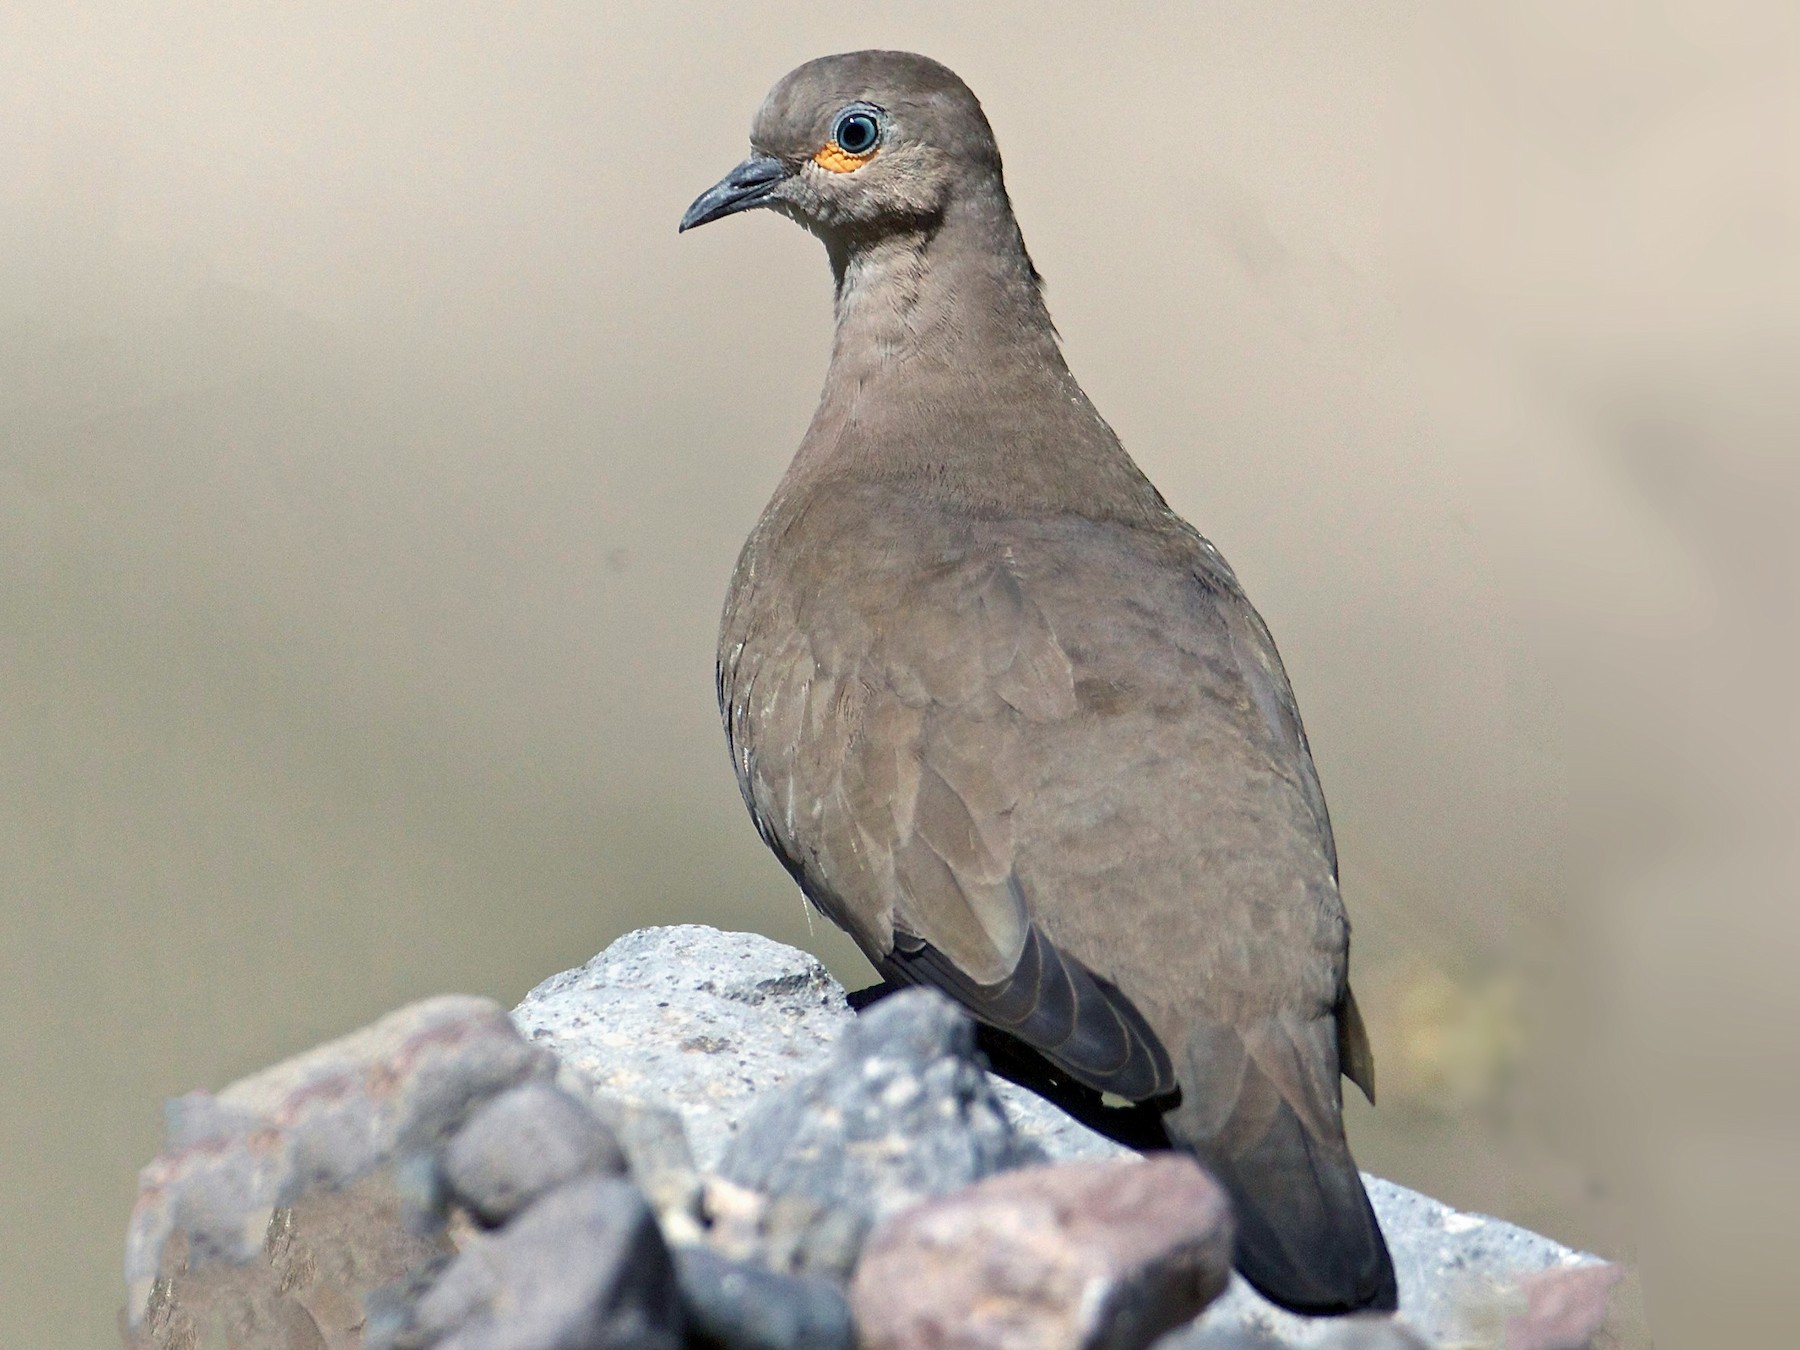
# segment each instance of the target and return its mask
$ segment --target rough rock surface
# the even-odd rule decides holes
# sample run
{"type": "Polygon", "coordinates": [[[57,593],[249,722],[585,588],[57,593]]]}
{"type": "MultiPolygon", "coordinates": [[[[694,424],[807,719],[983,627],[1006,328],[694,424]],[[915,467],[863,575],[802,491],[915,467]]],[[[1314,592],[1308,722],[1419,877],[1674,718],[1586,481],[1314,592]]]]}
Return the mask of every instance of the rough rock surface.
{"type": "MultiPolygon", "coordinates": [[[[1096,1159],[1139,1182],[1186,1161],[1165,1155],[1145,1162],[978,1067],[967,1021],[934,994],[895,994],[857,1017],[815,959],[759,937],[687,927],[632,933],[583,967],[540,985],[510,1020],[486,999],[432,999],[223,1090],[171,1103],[166,1150],[144,1170],[127,1237],[127,1344],[169,1350],[231,1345],[350,1350],[354,1347],[667,1345],[835,1348],[851,1338],[843,1291],[871,1227],[917,1199],[1041,1157],[1096,1159]],[[624,1157],[631,1181],[606,1179],[624,1157]]],[[[1306,1346],[1354,1350],[1416,1350],[1417,1344],[1575,1350],[1602,1321],[1617,1269],[1497,1220],[1459,1213],[1388,1182],[1366,1178],[1399,1270],[1401,1320],[1311,1321],[1275,1310],[1237,1280],[1194,1324],[1168,1332],[1157,1350],[1306,1346]]],[[[1054,1277],[1031,1292],[1009,1287],[1004,1296],[1036,1317],[1055,1302],[1054,1277]]],[[[1058,1226],[1018,1224],[1033,1236],[991,1245],[1038,1257],[1058,1226]]],[[[1103,1318],[1124,1344],[1141,1344],[1157,1318],[1103,1318]]],[[[1087,1302],[1104,1306],[1106,1288],[1146,1289],[1145,1281],[1101,1276],[1087,1302]]],[[[912,1276],[869,1268],[862,1279],[894,1287],[912,1276]]],[[[1004,1171],[985,1184],[1006,1193],[1022,1172],[1004,1171]]],[[[1076,1188],[1089,1163],[1054,1184],[1076,1188]]],[[[1132,1260],[1101,1241],[1106,1260],[1132,1260]]],[[[1093,1271],[1072,1258],[1059,1271],[1093,1271]]],[[[1129,1208],[1155,1213],[1154,1196],[1129,1208]]]]}
{"type": "Polygon", "coordinates": [[[273,1271],[283,1225],[301,1217],[298,1232],[337,1225],[342,1246],[305,1270],[316,1301],[347,1300],[352,1308],[373,1285],[394,1277],[390,1267],[417,1257],[405,1234],[407,1222],[431,1206],[429,1169],[411,1165],[440,1146],[481,1102],[512,1085],[555,1076],[556,1060],[523,1040],[500,1007],[486,999],[450,996],[410,1005],[362,1029],[211,1094],[192,1093],[169,1104],[166,1148],[143,1172],[127,1235],[128,1324],[141,1330],[149,1313],[165,1329],[181,1322],[187,1302],[208,1306],[206,1316],[224,1326],[253,1305],[266,1294],[279,1304],[295,1283],[273,1271]],[[366,1179],[362,1224],[348,1224],[323,1197],[366,1179]],[[246,1266],[248,1273],[208,1272],[208,1264],[246,1266]],[[333,1269],[343,1282],[327,1297],[333,1269]]]}
{"type": "MultiPolygon", "coordinates": [[[[996,1172],[1043,1160],[1042,1149],[1017,1137],[976,1056],[973,1023],[944,996],[924,989],[905,991],[881,1002],[844,1029],[832,1053],[816,1070],[765,1095],[752,1107],[720,1162],[719,1173],[726,1180],[770,1198],[775,1213],[784,1205],[802,1218],[796,1230],[812,1229],[818,1216],[849,1216],[863,1229],[927,1197],[950,1192],[996,1172]]],[[[847,1278],[850,1261],[818,1264],[847,1278]]]]}
{"type": "Polygon", "coordinates": [[[588,1094],[589,1104],[623,1149],[632,1179],[646,1195],[672,1241],[695,1241],[700,1235],[702,1180],[694,1161],[679,1112],[642,1101],[631,1101],[591,1090],[576,1070],[566,1072],[572,1087],[588,1094]]]}
{"type": "MultiPolygon", "coordinates": [[[[1614,1272],[1603,1278],[1609,1289],[1618,1268],[1499,1219],[1459,1212],[1431,1198],[1366,1173],[1363,1178],[1396,1264],[1402,1320],[1431,1344],[1516,1347],[1561,1344],[1579,1350],[1605,1319],[1604,1298],[1585,1301],[1582,1308],[1595,1315],[1578,1338],[1544,1341],[1532,1327],[1558,1314],[1541,1305],[1534,1318],[1529,1293],[1530,1281],[1563,1271],[1585,1270],[1614,1272]]],[[[1335,1318],[1305,1318],[1274,1307],[1236,1276],[1227,1292],[1200,1320],[1199,1329],[1229,1325],[1266,1333],[1282,1346],[1328,1346],[1344,1329],[1335,1318]]],[[[1175,1337],[1158,1350],[1211,1350],[1208,1341],[1175,1337]]]]}
{"type": "Polygon", "coordinates": [[[648,1205],[630,1183],[592,1175],[570,1183],[539,1200],[498,1233],[474,1236],[416,1303],[409,1326],[392,1342],[396,1350],[412,1346],[454,1350],[682,1350],[684,1321],[673,1262],[648,1205]]]}
{"type": "MultiPolygon", "coordinates": [[[[544,981],[514,1013],[523,1031],[610,1090],[670,1107],[686,1122],[700,1170],[712,1172],[754,1099],[820,1066],[852,1017],[840,987],[812,956],[761,937],[685,925],[630,933],[580,969],[544,981]]],[[[1597,1259],[1496,1219],[1460,1213],[1416,1192],[1365,1174],[1365,1182],[1396,1261],[1404,1323],[1431,1343],[1503,1344],[1509,1334],[1524,1345],[1532,1311],[1532,1273],[1596,1265],[1597,1259]]],[[[1171,1350],[1200,1350],[1207,1342],[1179,1338],[1242,1332],[1276,1345],[1324,1346],[1354,1330],[1339,1320],[1301,1318],[1274,1308],[1235,1276],[1226,1293],[1189,1329],[1165,1337],[1171,1350]]],[[[989,1075],[1021,1138],[1037,1144],[1052,1159],[1135,1156],[1032,1095],[989,1075]]],[[[724,1196],[717,1203],[754,1209],[754,1198],[724,1196]]]]}
{"type": "MultiPolygon", "coordinates": [[[[1423,1339],[1395,1319],[1380,1314],[1339,1319],[1335,1324],[1322,1330],[1317,1350],[1434,1350],[1423,1339]]],[[[1178,1346],[1183,1350],[1280,1350],[1289,1344],[1266,1331],[1235,1324],[1206,1323],[1179,1334],[1166,1337],[1156,1343],[1153,1350],[1165,1350],[1178,1346]]]]}
{"type": "Polygon", "coordinates": [[[443,1153],[443,1171],[453,1196],[488,1226],[502,1225],[539,1198],[574,1178],[591,1173],[620,1176],[628,1169],[620,1144],[588,1106],[552,1083],[531,1082],[504,1092],[478,1109],[443,1153]]]}
{"type": "Polygon", "coordinates": [[[1165,1331],[1190,1321],[1223,1289],[1230,1278],[1233,1236],[1229,1202],[1220,1185],[1186,1156],[1165,1154],[1141,1161],[1085,1161],[1017,1170],[912,1208],[876,1230],[866,1246],[852,1285],[852,1303],[866,1350],[1141,1350],[1165,1331]]]}
{"type": "Polygon", "coordinates": [[[127,1335],[127,1345],[145,1350],[194,1350],[198,1347],[239,1346],[301,1350],[353,1350],[362,1344],[366,1300],[446,1260],[453,1249],[444,1233],[415,1234],[406,1219],[413,1200],[396,1187],[393,1172],[378,1169],[344,1189],[313,1191],[269,1215],[261,1247],[254,1259],[241,1265],[217,1258],[189,1264],[187,1235],[179,1230],[166,1241],[165,1276],[154,1281],[141,1317],[127,1335]]]}
{"type": "MultiPolygon", "coordinates": [[[[844,1029],[855,1021],[842,987],[812,955],[755,934],[728,932],[698,925],[645,928],[623,936],[583,966],[544,980],[513,1011],[521,1032],[577,1070],[600,1092],[678,1111],[700,1169],[713,1170],[755,1098],[821,1065],[844,1029]]],[[[1006,1106],[1017,1133],[1058,1157],[1130,1155],[1127,1151],[1023,1089],[990,1074],[990,1085],[1006,1106]]]]}

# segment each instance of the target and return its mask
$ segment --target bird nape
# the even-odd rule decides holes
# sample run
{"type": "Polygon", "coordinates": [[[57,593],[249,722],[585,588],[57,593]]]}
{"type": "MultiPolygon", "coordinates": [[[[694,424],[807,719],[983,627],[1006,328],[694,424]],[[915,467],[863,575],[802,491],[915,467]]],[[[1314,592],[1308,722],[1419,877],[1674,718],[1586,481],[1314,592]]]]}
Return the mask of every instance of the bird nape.
{"type": "Polygon", "coordinates": [[[1329,819],[1293,694],[1270,634],[1219,551],[1170,510],[1069,373],[1004,187],[1000,155],[978,100],[949,69],[915,54],[862,51],[809,62],[779,81],[754,119],[750,156],[692,204],[681,229],[760,207],[800,222],[824,242],[835,280],[836,336],[822,398],[791,465],[742,551],[726,600],[719,645],[720,701],[740,789],[762,835],[819,910],[847,930],[889,982],[932,985],[956,999],[1080,1109],[1140,1146],[1162,1142],[1190,1150],[1218,1175],[1234,1200],[1238,1269],[1272,1301],[1309,1314],[1396,1307],[1394,1268],[1343,1134],[1341,1075],[1373,1092],[1372,1060],[1348,984],[1349,937],[1329,819]],[[1137,1103],[1110,1118],[1100,1093],[1137,1103]]]}

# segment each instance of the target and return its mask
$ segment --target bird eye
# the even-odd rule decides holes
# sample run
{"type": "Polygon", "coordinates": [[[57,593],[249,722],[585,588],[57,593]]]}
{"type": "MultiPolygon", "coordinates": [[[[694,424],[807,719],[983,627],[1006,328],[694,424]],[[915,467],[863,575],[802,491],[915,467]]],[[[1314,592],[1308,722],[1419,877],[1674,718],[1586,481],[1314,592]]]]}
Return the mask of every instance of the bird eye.
{"type": "Polygon", "coordinates": [[[832,134],[838,146],[848,154],[860,156],[873,150],[880,136],[880,127],[875,117],[869,112],[858,110],[849,110],[839,116],[832,134]]]}

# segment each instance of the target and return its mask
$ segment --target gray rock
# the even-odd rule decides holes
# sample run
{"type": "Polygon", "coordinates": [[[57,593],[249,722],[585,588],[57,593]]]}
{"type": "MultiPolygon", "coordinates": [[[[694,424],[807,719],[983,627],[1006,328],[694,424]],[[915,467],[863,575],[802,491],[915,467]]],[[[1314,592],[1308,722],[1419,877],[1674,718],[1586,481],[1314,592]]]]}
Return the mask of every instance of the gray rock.
{"type": "MultiPolygon", "coordinates": [[[[195,1093],[169,1104],[166,1148],[142,1172],[127,1237],[128,1324],[138,1328],[154,1294],[165,1314],[208,1262],[254,1263],[271,1237],[271,1216],[313,1194],[339,1190],[379,1170],[390,1174],[389,1193],[409,1192],[396,1178],[416,1156],[433,1152],[484,1100],[516,1084],[555,1076],[555,1057],[526,1043],[497,1004],[482,998],[448,996],[412,1004],[367,1027],[240,1081],[216,1095],[195,1093]]],[[[404,1230],[409,1206],[384,1202],[379,1210],[404,1230]]],[[[390,1237],[370,1230],[367,1242],[386,1250],[390,1237]]]]}
{"type": "MultiPolygon", "coordinates": [[[[1431,1346],[1391,1316],[1376,1315],[1335,1319],[1322,1331],[1317,1350],[1432,1350],[1431,1346]]],[[[1269,1331],[1238,1325],[1203,1325],[1181,1334],[1166,1337],[1156,1343],[1154,1350],[1254,1350],[1281,1350],[1292,1343],[1279,1339],[1269,1331]]]]}
{"type": "MultiPolygon", "coordinates": [[[[452,1249],[443,1228],[443,1146],[487,1099],[522,1083],[552,1081],[586,1098],[612,1132],[668,1235],[786,1271],[849,1273],[873,1219],[911,1197],[923,1173],[940,1189],[1023,1159],[1130,1156],[1031,1094],[975,1070],[963,1029],[946,1033],[941,1009],[899,1036],[901,1050],[880,1051],[882,1004],[859,1024],[838,986],[809,955],[759,937],[686,926],[631,933],[583,967],[540,984],[509,1021],[486,999],[435,998],[224,1090],[170,1103],[167,1147],[143,1172],[126,1245],[130,1344],[175,1346],[227,1340],[336,1349],[400,1336],[420,1289],[452,1249]],[[714,1174],[729,1148],[738,1185],[714,1174]]],[[[1399,1269],[1402,1318],[1368,1325],[1299,1318],[1270,1307],[1239,1281],[1192,1326],[1165,1337],[1158,1350],[1214,1350],[1251,1345],[1400,1347],[1414,1332],[1437,1344],[1506,1344],[1538,1350],[1581,1344],[1603,1318],[1617,1269],[1501,1221],[1457,1212],[1389,1182],[1365,1178],[1399,1269]]],[[[560,1189],[469,1250],[505,1241],[560,1189]]]]}
{"type": "Polygon", "coordinates": [[[674,1266],[648,1205],[628,1181],[584,1176],[547,1195],[498,1232],[473,1237],[414,1307],[409,1325],[394,1344],[428,1346],[441,1350],[681,1350],[685,1328],[674,1266]]]}
{"type": "Polygon", "coordinates": [[[714,1165],[754,1097],[820,1065],[851,1014],[840,986],[814,957],[758,936],[691,925],[645,929],[623,936],[585,965],[546,980],[529,993],[513,1014],[527,1040],[551,1050],[606,1094],[679,1112],[696,1158],[704,1170],[714,1165]]]}
{"type": "MultiPolygon", "coordinates": [[[[1578,1269],[1617,1270],[1597,1258],[1498,1219],[1456,1211],[1431,1198],[1366,1173],[1363,1178],[1394,1259],[1401,1298],[1396,1337],[1406,1330],[1431,1345],[1536,1344],[1525,1339],[1533,1287],[1541,1286],[1543,1273],[1578,1269]]],[[[1212,1350],[1217,1342],[1206,1338],[1232,1332],[1256,1332],[1279,1347],[1330,1347],[1351,1331],[1341,1319],[1300,1317],[1269,1304],[1240,1278],[1234,1277],[1228,1291],[1187,1331],[1164,1339],[1156,1350],[1212,1350]]],[[[1358,1328],[1358,1335],[1374,1337],[1376,1330],[1358,1328]]],[[[1388,1341],[1370,1340],[1368,1344],[1386,1347],[1388,1341]]]]}
{"type": "Polygon", "coordinates": [[[1200,1323],[1163,1337],[1154,1344],[1153,1350],[1282,1350],[1284,1344],[1271,1333],[1252,1327],[1216,1324],[1213,1319],[1203,1317],[1200,1323]]]}
{"type": "MultiPolygon", "coordinates": [[[[543,981],[515,1008],[514,1019],[527,1039],[552,1050],[599,1091],[618,1100],[662,1107],[679,1113],[701,1171],[713,1170],[754,1098],[822,1064],[842,1030],[855,1020],[841,987],[812,955],[756,935],[685,925],[643,929],[623,936],[587,964],[543,981]]],[[[988,1075],[1020,1135],[1056,1157],[1128,1156],[1128,1152],[1024,1089],[988,1075]]]]}
{"type": "Polygon", "coordinates": [[[692,1343],[706,1350],[852,1350],[856,1337],[848,1302],[838,1285],[825,1277],[782,1275],[752,1264],[734,1261],[704,1247],[677,1248],[675,1257],[692,1343]]]}
{"type": "MultiPolygon", "coordinates": [[[[673,1109],[687,1125],[701,1173],[713,1170],[756,1098],[819,1068],[854,1018],[837,983],[804,952],[758,937],[691,926],[642,930],[621,939],[585,966],[540,984],[514,1014],[526,1035],[551,1048],[610,1092],[673,1109]]],[[[1364,1177],[1397,1263],[1404,1321],[1435,1341],[1483,1334],[1523,1315],[1533,1295],[1524,1281],[1530,1273],[1594,1263],[1596,1259],[1497,1220],[1458,1213],[1402,1186],[1364,1177]]],[[[739,1215],[739,1229],[756,1237],[731,1249],[735,1255],[757,1254],[783,1268],[828,1269],[856,1247],[861,1232],[833,1231],[845,1218],[792,1194],[776,1204],[739,1215]]],[[[1023,1145],[1035,1144],[1052,1159],[1132,1156],[1026,1090],[987,1075],[1023,1145]]],[[[1237,1279],[1201,1320],[1193,1334],[1246,1330],[1313,1347],[1344,1330],[1341,1320],[1299,1318],[1274,1308],[1237,1279]]]]}
{"type": "Polygon", "coordinates": [[[1060,1160],[1087,1159],[1121,1159],[1137,1157],[1137,1152],[1089,1128],[1035,1093],[996,1075],[989,1073],[989,1082],[1021,1140],[1040,1148],[1047,1157],[1060,1160]]]}
{"type": "Polygon", "coordinates": [[[1367,1316],[1340,1319],[1337,1325],[1329,1329],[1320,1343],[1320,1350],[1432,1350],[1431,1346],[1395,1318],[1387,1316],[1367,1316]]]}
{"type": "Polygon", "coordinates": [[[618,1142],[634,1175],[654,1176],[663,1173],[694,1173],[696,1169],[681,1115],[670,1109],[597,1092],[590,1094],[589,1107],[618,1142]]]}
{"type": "MultiPolygon", "coordinates": [[[[1016,1136],[976,1057],[973,1023],[946,997],[923,989],[905,991],[882,1001],[845,1029],[830,1059],[815,1072],[766,1094],[750,1111],[719,1164],[724,1179],[772,1198],[764,1228],[772,1234],[810,1231],[825,1215],[854,1216],[869,1225],[927,1197],[952,1191],[998,1171],[1042,1160],[1042,1150],[1016,1136]],[[784,1202],[791,1207],[791,1219],[777,1226],[773,1221],[784,1202]]],[[[801,1260],[797,1269],[831,1269],[819,1260],[801,1260]]]]}
{"type": "Polygon", "coordinates": [[[532,1082],[512,1089],[486,1102],[457,1133],[443,1154],[443,1173],[455,1197],[488,1226],[500,1225],[555,1188],[583,1174],[622,1175],[627,1164],[619,1143],[592,1110],[550,1082],[532,1082]]]}
{"type": "Polygon", "coordinates": [[[848,1280],[874,1218],[864,1207],[837,1207],[832,1201],[794,1192],[769,1196],[716,1176],[706,1178],[703,1195],[704,1240],[712,1249],[735,1259],[755,1262],[773,1271],[823,1274],[841,1283],[848,1280]]]}
{"type": "Polygon", "coordinates": [[[877,1229],[866,1245],[850,1291],[863,1350],[931,1350],[950,1343],[962,1350],[1141,1350],[1165,1331],[1188,1321],[1224,1288],[1230,1276],[1233,1241],[1229,1202],[1221,1186],[1188,1157],[1167,1153],[1139,1161],[1078,1161],[1008,1172],[956,1193],[919,1204],[877,1229]]]}
{"type": "Polygon", "coordinates": [[[680,1114],[671,1109],[591,1091],[588,1103],[623,1149],[631,1176],[656,1211],[666,1234],[673,1240],[690,1241],[699,1235],[701,1178],[694,1162],[680,1114]]]}

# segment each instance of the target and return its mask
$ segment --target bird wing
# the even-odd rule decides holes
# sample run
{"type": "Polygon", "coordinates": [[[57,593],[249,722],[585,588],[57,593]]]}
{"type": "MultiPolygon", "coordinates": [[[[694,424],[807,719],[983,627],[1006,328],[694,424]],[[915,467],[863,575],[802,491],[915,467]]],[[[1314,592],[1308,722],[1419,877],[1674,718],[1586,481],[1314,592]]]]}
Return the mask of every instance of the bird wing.
{"type": "MultiPolygon", "coordinates": [[[[1278,844],[1300,850],[1335,896],[1329,822],[1287,680],[1268,634],[1217,551],[1190,532],[1148,542],[1135,532],[1074,517],[1030,522],[977,521],[865,493],[766,522],[745,551],[721,633],[720,696],[741,788],[763,836],[819,908],[851,934],[890,980],[935,985],[1090,1086],[1139,1101],[1172,1089],[1169,1036],[1183,1033],[1204,1000],[1182,997],[1161,1038],[1134,999],[1155,982],[1133,978],[1115,930],[1166,920],[1172,941],[1198,945],[1209,835],[1239,827],[1208,820],[1209,795],[1226,803],[1275,779],[1283,801],[1304,803],[1278,844]],[[1126,817],[1142,854],[1087,867],[1109,824],[1126,817]],[[1132,906],[1108,916],[1111,897],[1128,892],[1132,906]]],[[[1214,984],[1222,1025],[1245,1021],[1233,988],[1254,999],[1272,982],[1310,1015],[1328,1015],[1342,994],[1342,909],[1301,931],[1272,974],[1254,952],[1210,967],[1196,954],[1193,982],[1214,984]]],[[[1294,1081],[1320,1126],[1337,1113],[1335,1089],[1321,1100],[1294,1081]]],[[[1254,803],[1245,838],[1225,837],[1225,852],[1260,848],[1254,803]]],[[[1181,970],[1152,944],[1137,943],[1136,960],[1181,970]]]]}
{"type": "Polygon", "coordinates": [[[1030,728],[1075,714],[1071,663],[1002,554],[952,546],[922,565],[864,541],[814,550],[778,588],[739,573],[721,642],[720,696],[740,785],[761,833],[820,909],[854,936],[878,969],[895,982],[937,986],[989,1023],[1018,1036],[1083,1083],[1139,1101],[1174,1089],[1169,1056],[1129,999],[1051,941],[1034,919],[1016,868],[1015,816],[1030,728]]]}

